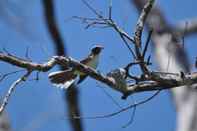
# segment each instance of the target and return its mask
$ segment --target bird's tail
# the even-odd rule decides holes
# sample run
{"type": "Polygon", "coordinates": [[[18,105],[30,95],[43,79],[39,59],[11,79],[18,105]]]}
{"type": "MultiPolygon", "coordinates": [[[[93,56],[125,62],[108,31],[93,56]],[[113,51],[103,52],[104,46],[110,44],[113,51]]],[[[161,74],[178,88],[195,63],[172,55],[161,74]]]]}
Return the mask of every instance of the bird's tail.
{"type": "Polygon", "coordinates": [[[75,75],[73,70],[66,70],[64,71],[59,71],[50,73],[48,76],[53,85],[55,85],[57,87],[65,89],[69,88],[74,82],[76,77],[77,77],[76,73],[75,75]]]}

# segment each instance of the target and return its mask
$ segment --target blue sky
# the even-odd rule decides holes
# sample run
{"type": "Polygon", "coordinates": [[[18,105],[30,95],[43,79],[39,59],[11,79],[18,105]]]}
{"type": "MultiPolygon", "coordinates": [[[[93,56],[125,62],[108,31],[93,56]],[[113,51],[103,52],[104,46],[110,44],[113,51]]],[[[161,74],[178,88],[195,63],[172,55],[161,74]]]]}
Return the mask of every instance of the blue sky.
{"type": "MultiPolygon", "coordinates": [[[[40,81],[29,81],[19,86],[12,96],[6,109],[14,131],[39,131],[70,130],[70,127],[66,119],[65,106],[62,95],[62,90],[56,88],[52,86],[47,77],[48,73],[40,73],[40,81]]],[[[0,39],[0,49],[5,48],[11,53],[21,57],[25,56],[26,49],[29,48],[29,57],[36,62],[44,62],[54,55],[53,45],[46,28],[43,17],[41,1],[39,0],[30,1],[20,0],[10,0],[8,5],[3,6],[6,2],[3,0],[0,3],[2,11],[0,22],[0,33],[2,37],[0,39]]],[[[85,57],[93,44],[101,43],[105,48],[102,54],[100,63],[98,70],[105,73],[115,68],[125,66],[131,59],[131,55],[119,37],[117,33],[110,29],[91,28],[87,30],[84,29],[85,25],[76,20],[67,20],[73,16],[95,17],[80,0],[56,0],[55,2],[59,27],[64,38],[69,55],[79,60],[85,57]]],[[[142,106],[137,107],[137,109],[133,124],[126,128],[122,128],[131,118],[131,110],[110,118],[90,120],[85,119],[83,123],[86,131],[104,131],[108,130],[119,131],[131,131],[129,130],[142,131],[146,130],[155,131],[173,131],[175,128],[175,110],[168,91],[162,91],[160,95],[142,106]]],[[[103,91],[100,86],[105,87],[105,89],[122,107],[132,103],[133,99],[129,97],[127,101],[120,100],[121,94],[108,88],[104,85],[88,77],[79,87],[80,93],[80,103],[81,111],[83,116],[93,116],[111,113],[120,109],[113,102],[103,91]]],[[[197,17],[195,5],[197,5],[197,1],[193,0],[161,0],[156,2],[164,12],[166,17],[170,23],[175,25],[178,21],[197,17]]],[[[130,34],[133,34],[138,15],[134,6],[130,5],[128,1],[117,0],[113,0],[113,19],[130,34]]],[[[197,40],[195,36],[185,38],[185,43],[191,62],[193,62],[196,55],[197,44],[194,44],[197,40]]],[[[0,85],[0,96],[4,95],[12,82],[18,78],[21,74],[20,73],[7,78],[0,85]]],[[[97,9],[107,15],[108,0],[103,0],[97,1],[93,0],[89,0],[92,5],[97,9]]],[[[17,68],[1,62],[0,71],[2,73],[10,72],[18,69],[17,68]]],[[[143,100],[153,93],[139,93],[132,96],[137,101],[143,100]]],[[[54,67],[50,72],[59,69],[54,67]]],[[[144,38],[146,38],[146,32],[144,32],[144,38]]],[[[135,69],[132,72],[137,73],[135,69]]],[[[153,67],[157,67],[155,63],[153,67]]],[[[35,74],[30,77],[35,77],[35,74]]]]}

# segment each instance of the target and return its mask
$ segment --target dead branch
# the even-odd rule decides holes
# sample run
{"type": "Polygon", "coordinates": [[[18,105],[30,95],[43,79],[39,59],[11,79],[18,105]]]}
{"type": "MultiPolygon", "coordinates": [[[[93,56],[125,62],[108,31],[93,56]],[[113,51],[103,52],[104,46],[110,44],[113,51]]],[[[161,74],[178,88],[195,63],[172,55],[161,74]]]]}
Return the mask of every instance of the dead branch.
{"type": "Polygon", "coordinates": [[[12,65],[16,65],[15,66],[29,70],[35,70],[45,72],[51,69],[56,63],[55,59],[53,58],[52,58],[46,63],[42,64],[34,63],[24,59],[8,54],[0,53],[0,60],[8,63],[12,65]]]}
{"type": "MultiPolygon", "coordinates": [[[[37,63],[8,54],[0,53],[0,60],[10,64],[27,70],[27,74],[26,74],[14,82],[11,86],[8,92],[3,101],[3,103],[0,108],[0,114],[4,110],[8,102],[11,95],[18,84],[25,80],[30,75],[32,71],[44,72],[48,71],[56,65],[60,65],[61,67],[72,68],[81,72],[89,75],[90,77],[107,85],[111,88],[122,93],[125,98],[129,95],[140,92],[149,91],[159,90],[155,95],[147,100],[130,106],[122,109],[120,111],[107,115],[95,117],[93,118],[103,118],[113,116],[128,109],[144,103],[151,99],[158,94],[160,90],[169,89],[177,87],[183,88],[197,83],[197,73],[195,72],[188,74],[184,74],[183,72],[177,73],[156,72],[148,69],[149,59],[147,63],[145,60],[145,56],[148,46],[149,40],[150,42],[151,32],[143,51],[142,48],[141,37],[144,26],[146,19],[152,8],[154,0],[149,0],[142,9],[140,16],[137,23],[134,37],[129,36],[129,35],[114,22],[111,16],[111,5],[109,11],[109,18],[106,18],[99,13],[93,8],[84,0],[83,1],[86,5],[97,17],[97,18],[74,17],[81,20],[86,23],[88,28],[95,25],[103,25],[111,27],[118,33],[128,48],[131,52],[135,59],[134,63],[140,67],[142,72],[141,76],[133,76],[128,73],[126,74],[125,81],[119,81],[118,82],[119,75],[116,80],[116,78],[108,75],[104,75],[89,67],[72,58],[68,57],[60,56],[55,56],[51,58],[46,62],[42,64],[37,63]],[[124,83],[126,80],[135,80],[138,82],[128,83],[124,83]],[[135,52],[130,46],[132,42],[135,47],[135,52]],[[122,82],[127,85],[122,87],[122,82]]],[[[71,118],[81,119],[81,117],[73,117],[71,118]]],[[[112,71],[108,73],[114,73],[112,71]]],[[[70,89],[69,92],[73,92],[70,89]]],[[[148,21],[149,24],[152,23],[148,21]]],[[[123,78],[122,76],[119,77],[123,78]]],[[[127,67],[130,68],[130,66],[127,67]]]]}
{"type": "MultiPolygon", "coordinates": [[[[144,52],[145,50],[146,51],[147,47],[144,48],[146,49],[142,52],[141,49],[141,37],[144,26],[144,24],[149,13],[152,8],[154,1],[155,0],[149,0],[144,7],[138,20],[135,32],[135,36],[133,37],[129,36],[124,30],[120,28],[112,18],[111,16],[112,14],[111,8],[112,8],[110,3],[109,10],[109,17],[107,18],[102,15],[87,2],[84,0],[82,0],[85,5],[96,15],[96,18],[77,17],[76,16],[72,18],[78,18],[76,19],[82,20],[83,23],[87,24],[88,29],[91,26],[98,25],[102,25],[106,26],[111,27],[118,33],[125,44],[131,53],[133,57],[136,61],[140,61],[140,63],[139,65],[141,69],[144,74],[149,74],[149,72],[146,64],[143,63],[146,63],[144,59],[144,55],[146,52],[144,52]],[[130,47],[130,43],[133,43],[135,47],[135,51],[130,47]],[[129,42],[126,41],[129,40],[129,42]]],[[[148,45],[147,43],[146,45],[148,45]]]]}
{"type": "MultiPolygon", "coordinates": [[[[49,61],[43,64],[39,64],[34,62],[23,60],[19,58],[0,53],[0,56],[4,56],[5,57],[0,57],[0,60],[8,63],[12,65],[16,65],[18,67],[33,71],[37,71],[44,72],[48,71],[57,64],[62,65],[62,66],[69,65],[69,67],[73,68],[88,75],[94,79],[103,83],[114,89],[115,86],[115,89],[118,85],[113,77],[106,76],[87,66],[74,59],[69,57],[57,56],[52,57],[49,61]]],[[[197,73],[195,72],[194,72],[190,74],[185,74],[184,79],[181,76],[181,72],[180,74],[174,73],[156,72],[152,71],[149,75],[146,76],[137,83],[130,84],[123,90],[119,91],[123,93],[129,93],[129,94],[146,91],[160,90],[173,88],[188,85],[196,84],[197,82],[197,73]]]]}
{"type": "Polygon", "coordinates": [[[3,74],[0,74],[0,83],[2,81],[7,77],[13,74],[15,74],[26,70],[18,70],[16,71],[15,71],[3,74]]]}
{"type": "Polygon", "coordinates": [[[137,22],[135,34],[134,38],[135,42],[135,52],[137,56],[137,60],[141,61],[142,63],[139,64],[141,69],[142,70],[144,74],[148,74],[149,72],[147,67],[144,63],[143,64],[144,60],[143,54],[145,54],[145,52],[141,53],[141,41],[142,33],[145,23],[146,19],[148,15],[151,10],[154,3],[154,0],[149,0],[144,6],[137,22]]]}
{"type": "MultiPolygon", "coordinates": [[[[184,50],[180,45],[180,41],[177,41],[177,38],[181,39],[173,32],[180,32],[181,35],[186,36],[194,33],[196,27],[194,25],[191,29],[188,24],[184,23],[180,26],[174,26],[170,25],[166,18],[164,14],[160,9],[159,7],[154,7],[148,17],[146,23],[148,28],[154,30],[152,37],[153,44],[155,48],[154,49],[155,53],[159,66],[162,71],[166,71],[166,67],[168,71],[169,72],[180,73],[180,71],[186,72],[190,71],[189,67],[189,63],[186,54],[184,50]],[[171,64],[169,67],[169,63],[171,64]],[[171,38],[173,39],[168,39],[171,38]],[[167,60],[168,62],[165,61],[167,60]]],[[[171,91],[173,98],[177,111],[177,131],[192,131],[197,130],[196,122],[197,114],[196,109],[197,102],[196,100],[197,96],[197,92],[193,90],[193,85],[189,84],[185,86],[180,88],[173,88],[171,91]]],[[[146,0],[129,0],[133,3],[134,3],[137,8],[139,13],[140,13],[142,9],[146,2],[146,0]]]]}
{"type": "Polygon", "coordinates": [[[22,82],[26,81],[27,77],[31,74],[31,71],[27,71],[27,73],[20,78],[15,81],[10,87],[5,97],[4,98],[2,103],[0,107],[0,114],[2,114],[5,108],[8,103],[9,100],[11,96],[18,84],[20,84],[22,82]]]}
{"type": "Polygon", "coordinates": [[[123,39],[126,38],[135,44],[135,53],[138,61],[133,63],[135,63],[140,66],[143,73],[143,75],[142,73],[143,78],[140,78],[136,76],[128,77],[131,79],[136,79],[139,81],[136,83],[130,83],[124,87],[119,87],[122,86],[118,80],[113,77],[106,76],[87,66],[82,64],[79,62],[71,58],[61,56],[57,56],[53,57],[47,62],[43,64],[34,63],[14,56],[7,54],[0,53],[0,60],[22,68],[24,68],[28,70],[45,72],[51,69],[51,68],[57,64],[62,66],[63,67],[70,67],[89,75],[91,77],[97,80],[122,93],[127,96],[134,93],[146,91],[160,90],[189,85],[195,84],[197,81],[196,82],[197,77],[196,73],[188,74],[184,74],[184,80],[179,74],[171,73],[171,74],[163,72],[156,72],[148,70],[147,65],[148,65],[146,61],[144,59],[145,55],[148,45],[148,43],[146,43],[145,48],[142,52],[141,49],[141,37],[144,26],[145,21],[153,5],[154,1],[155,0],[149,0],[145,5],[142,10],[142,12],[137,23],[134,39],[133,38],[129,36],[121,29],[119,27],[112,19],[111,16],[109,20],[109,18],[105,18],[90,6],[87,2],[83,0],[84,3],[94,12],[97,17],[98,18],[86,18],[80,17],[80,19],[82,19],[87,23],[95,21],[101,21],[110,26],[114,28],[120,35],[123,39]]]}
{"type": "Polygon", "coordinates": [[[87,7],[89,9],[96,15],[96,18],[90,18],[74,16],[73,18],[76,19],[78,19],[82,21],[83,23],[87,24],[86,28],[97,26],[102,27],[102,26],[105,27],[110,27],[114,29],[120,36],[124,43],[127,47],[131,53],[134,58],[136,59],[135,54],[133,50],[130,46],[128,42],[126,41],[129,40],[129,42],[133,43],[135,42],[134,40],[129,34],[116,24],[117,23],[113,20],[111,14],[112,16],[111,3],[109,6],[109,16],[107,18],[105,17],[101,14],[89,4],[86,0],[82,0],[82,1],[87,7]]]}
{"type": "Polygon", "coordinates": [[[138,19],[135,32],[135,37],[134,35],[135,42],[137,47],[141,47],[141,39],[142,33],[145,23],[146,19],[148,15],[151,10],[154,3],[154,0],[149,0],[144,6],[138,19]]]}

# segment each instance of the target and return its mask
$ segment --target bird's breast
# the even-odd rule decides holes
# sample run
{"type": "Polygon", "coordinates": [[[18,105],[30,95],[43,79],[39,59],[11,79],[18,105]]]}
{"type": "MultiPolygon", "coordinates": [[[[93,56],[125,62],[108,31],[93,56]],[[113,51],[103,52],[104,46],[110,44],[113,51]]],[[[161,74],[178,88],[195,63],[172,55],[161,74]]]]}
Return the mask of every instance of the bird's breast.
{"type": "Polygon", "coordinates": [[[97,56],[94,56],[92,60],[87,63],[86,65],[92,67],[94,69],[96,69],[98,65],[98,63],[99,55],[95,55],[97,56]]]}
{"type": "MultiPolygon", "coordinates": [[[[96,69],[98,65],[99,57],[99,55],[97,55],[93,57],[92,60],[91,60],[84,65],[86,65],[94,69],[96,69]]],[[[81,75],[85,75],[86,74],[79,71],[78,72],[77,70],[73,73],[81,75]]]]}

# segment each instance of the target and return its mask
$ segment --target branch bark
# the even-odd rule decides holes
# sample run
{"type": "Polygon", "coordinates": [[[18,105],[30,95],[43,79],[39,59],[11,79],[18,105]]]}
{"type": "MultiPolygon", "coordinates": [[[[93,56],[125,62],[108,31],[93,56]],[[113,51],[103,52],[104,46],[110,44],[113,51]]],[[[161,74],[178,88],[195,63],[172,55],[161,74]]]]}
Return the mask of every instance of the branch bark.
{"type": "MultiPolygon", "coordinates": [[[[154,49],[157,60],[160,67],[161,71],[175,73],[180,73],[180,71],[186,72],[190,71],[188,62],[187,57],[184,50],[183,49],[180,45],[180,38],[177,38],[177,35],[173,32],[177,32],[176,27],[173,27],[169,25],[166,19],[163,14],[159,9],[158,7],[155,7],[149,15],[148,19],[147,20],[147,24],[148,28],[150,28],[154,30],[154,32],[152,36],[153,43],[155,48],[154,49]]],[[[197,92],[193,90],[190,85],[187,85],[186,88],[174,88],[171,90],[173,95],[173,99],[176,106],[177,112],[177,131],[196,131],[197,129],[196,123],[197,117],[197,92]]],[[[138,9],[139,13],[145,3],[145,0],[131,0],[132,4],[133,2],[138,9]]],[[[186,31],[186,36],[195,32],[192,31],[196,31],[195,26],[193,26],[191,30],[190,26],[188,29],[188,34],[187,33],[187,28],[186,31]]],[[[179,31],[183,32],[183,26],[178,28],[179,31]]]]}
{"type": "MultiPolygon", "coordinates": [[[[74,59],[70,57],[56,56],[53,57],[43,64],[38,63],[29,61],[19,58],[5,54],[0,53],[0,60],[8,63],[12,65],[16,65],[18,67],[23,68],[27,70],[44,72],[48,71],[52,68],[57,64],[62,66],[69,65],[70,68],[73,68],[79,71],[89,75],[90,77],[107,85],[113,89],[117,89],[118,85],[118,84],[114,78],[109,76],[106,76],[97,71],[90,67],[85,65],[74,59]]],[[[160,90],[165,89],[176,88],[174,87],[185,86],[195,84],[197,83],[197,72],[194,72],[190,74],[184,74],[184,78],[182,78],[181,73],[174,73],[160,72],[156,72],[152,71],[149,75],[145,76],[145,78],[138,83],[128,84],[126,88],[123,90],[117,90],[123,93],[130,93],[128,94],[146,91],[160,90]]]]}
{"type": "Polygon", "coordinates": [[[31,74],[31,71],[28,71],[27,73],[20,78],[15,81],[10,87],[5,97],[4,98],[2,103],[0,107],[0,115],[2,115],[2,114],[5,109],[6,105],[7,105],[12,94],[16,88],[17,86],[18,85],[23,82],[26,81],[27,77],[31,74]]]}

